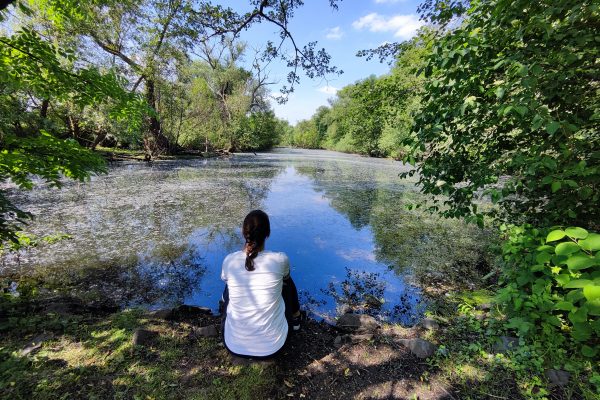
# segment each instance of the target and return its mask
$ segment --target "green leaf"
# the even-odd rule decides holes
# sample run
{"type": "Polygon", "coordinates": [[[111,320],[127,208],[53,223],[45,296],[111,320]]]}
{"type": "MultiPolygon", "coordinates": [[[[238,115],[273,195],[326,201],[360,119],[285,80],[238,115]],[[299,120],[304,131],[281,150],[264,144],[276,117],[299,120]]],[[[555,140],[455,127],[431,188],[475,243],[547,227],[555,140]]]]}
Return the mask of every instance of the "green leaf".
{"type": "Polygon", "coordinates": [[[573,303],[566,301],[562,301],[555,304],[554,309],[557,310],[571,311],[574,307],[573,303]]]}
{"type": "Polygon", "coordinates": [[[551,186],[552,193],[554,193],[561,189],[562,184],[561,181],[554,181],[551,186]]]}
{"type": "Polygon", "coordinates": [[[600,234],[594,233],[590,233],[588,237],[583,240],[579,241],[579,245],[584,249],[590,251],[596,251],[600,250],[600,234]]]}
{"type": "Polygon", "coordinates": [[[495,91],[495,93],[498,99],[500,99],[504,96],[505,92],[505,89],[502,87],[498,87],[495,91]]]}
{"type": "Polygon", "coordinates": [[[566,235],[567,235],[572,238],[579,239],[585,239],[588,235],[588,231],[582,228],[578,227],[570,227],[565,230],[566,235]]]}
{"type": "Polygon", "coordinates": [[[525,106],[515,106],[515,109],[522,117],[526,115],[528,111],[528,108],[525,106]]]}
{"type": "Polygon", "coordinates": [[[558,266],[562,265],[566,265],[566,261],[568,258],[568,256],[564,255],[556,255],[552,257],[552,262],[553,264],[558,266]]]}
{"type": "Polygon", "coordinates": [[[555,275],[555,279],[560,285],[564,286],[568,283],[570,282],[570,275],[568,274],[560,274],[556,276],[555,275]]]}
{"type": "Polygon", "coordinates": [[[586,200],[590,198],[591,197],[593,193],[593,189],[589,187],[585,186],[587,187],[582,187],[579,191],[579,196],[582,200],[586,200]]]}
{"type": "Polygon", "coordinates": [[[573,271],[576,271],[588,268],[595,265],[599,264],[598,260],[592,257],[585,255],[581,254],[577,254],[570,257],[566,262],[569,269],[573,271]]]}
{"type": "Polygon", "coordinates": [[[542,67],[540,65],[536,64],[534,64],[531,68],[531,73],[534,75],[538,75],[542,73],[543,71],[542,67]]]}
{"type": "Polygon", "coordinates": [[[533,119],[532,124],[532,130],[537,130],[542,126],[544,122],[544,118],[542,117],[538,114],[536,114],[533,119]]]}
{"type": "Polygon", "coordinates": [[[584,287],[583,288],[583,293],[586,299],[590,301],[594,301],[600,299],[600,286],[593,285],[589,285],[584,287]]]}
{"type": "Polygon", "coordinates": [[[580,341],[586,341],[591,337],[592,331],[590,324],[586,322],[573,322],[573,330],[571,331],[571,335],[575,340],[580,341]]]}
{"type": "Polygon", "coordinates": [[[545,252],[540,252],[536,257],[536,261],[540,264],[544,264],[550,261],[551,260],[551,256],[549,253],[545,252]]]}
{"type": "Polygon", "coordinates": [[[559,240],[565,237],[566,233],[562,230],[555,230],[551,232],[547,235],[546,242],[550,242],[554,241],[559,240]]]}
{"type": "MultiPolygon", "coordinates": [[[[538,265],[534,265],[529,269],[533,272],[537,272],[542,271],[547,268],[546,267],[546,266],[542,264],[536,264],[538,265]]],[[[550,259],[550,257],[548,256],[549,258],[547,259],[550,259]]]]}
{"type": "Polygon", "coordinates": [[[588,312],[586,307],[584,306],[573,312],[573,311],[569,312],[568,317],[571,322],[576,323],[582,323],[587,321],[588,316],[588,312]]]}
{"type": "Polygon", "coordinates": [[[516,329],[520,332],[523,333],[527,333],[533,326],[534,325],[529,322],[527,322],[524,318],[520,317],[514,317],[510,319],[506,327],[510,329],[516,329]]]}
{"type": "Polygon", "coordinates": [[[574,180],[568,179],[563,182],[568,186],[572,188],[577,188],[580,186],[574,180]]]}
{"type": "Polygon", "coordinates": [[[540,252],[544,251],[546,252],[551,251],[549,252],[554,253],[554,246],[549,245],[545,244],[547,245],[543,245],[536,248],[536,250],[540,252]]]}
{"type": "Polygon", "coordinates": [[[593,348],[587,345],[583,345],[581,349],[582,354],[586,357],[591,358],[595,357],[598,352],[598,347],[593,348]]]}
{"type": "Polygon", "coordinates": [[[582,290],[578,289],[574,290],[570,290],[565,297],[565,300],[569,301],[575,304],[576,303],[582,299],[584,299],[584,296],[582,290]]]}
{"type": "Polygon", "coordinates": [[[596,299],[594,300],[590,300],[586,301],[586,305],[588,308],[588,314],[596,316],[600,316],[600,299],[596,299]]]}
{"type": "Polygon", "coordinates": [[[583,288],[590,285],[594,285],[592,281],[588,279],[574,279],[576,280],[572,280],[563,287],[571,289],[578,288],[583,288]]]}
{"type": "Polygon", "coordinates": [[[549,176],[545,176],[541,181],[542,184],[546,185],[551,183],[554,179],[555,178],[551,175],[547,175],[549,176]]]}
{"type": "Polygon", "coordinates": [[[551,135],[553,135],[560,127],[560,123],[559,123],[555,121],[551,121],[546,127],[547,132],[551,135]]]}
{"type": "Polygon", "coordinates": [[[561,327],[562,324],[560,319],[556,316],[554,315],[550,315],[545,318],[545,321],[557,327],[561,327]]]}
{"type": "Polygon", "coordinates": [[[579,251],[579,247],[576,243],[570,242],[564,242],[557,245],[555,251],[556,255],[569,255],[579,251]]]}
{"type": "Polygon", "coordinates": [[[498,69],[506,63],[506,59],[503,59],[499,61],[491,68],[495,70],[498,69]]]}
{"type": "Polygon", "coordinates": [[[532,281],[531,280],[532,276],[528,274],[522,274],[518,276],[517,276],[516,280],[519,285],[522,286],[527,284],[532,281]]]}

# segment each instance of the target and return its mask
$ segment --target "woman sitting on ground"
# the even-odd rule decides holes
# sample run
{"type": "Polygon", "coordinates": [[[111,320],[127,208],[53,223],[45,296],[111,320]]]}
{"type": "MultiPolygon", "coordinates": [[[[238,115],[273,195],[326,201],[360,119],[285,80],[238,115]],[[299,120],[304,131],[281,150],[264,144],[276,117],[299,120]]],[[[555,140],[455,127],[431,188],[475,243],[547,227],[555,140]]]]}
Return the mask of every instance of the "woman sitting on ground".
{"type": "Polygon", "coordinates": [[[290,326],[296,331],[300,326],[300,309],[296,287],[290,276],[289,259],[285,253],[264,250],[265,239],[270,236],[270,223],[267,214],[260,210],[254,210],[247,215],[243,223],[242,232],[246,242],[243,250],[227,255],[223,262],[221,278],[226,284],[222,300],[224,321],[222,327],[224,345],[233,355],[260,359],[273,357],[281,350],[286,342],[290,326]]]}

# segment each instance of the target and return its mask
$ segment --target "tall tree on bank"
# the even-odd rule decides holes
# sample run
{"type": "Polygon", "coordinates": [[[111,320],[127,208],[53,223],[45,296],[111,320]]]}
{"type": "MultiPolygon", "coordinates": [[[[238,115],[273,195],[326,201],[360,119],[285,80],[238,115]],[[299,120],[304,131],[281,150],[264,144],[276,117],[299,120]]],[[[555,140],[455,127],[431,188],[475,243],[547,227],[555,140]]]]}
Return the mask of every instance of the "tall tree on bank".
{"type": "Polygon", "coordinates": [[[374,156],[390,156],[396,158],[404,156],[407,150],[403,143],[404,139],[410,136],[415,117],[419,112],[424,84],[423,70],[425,57],[431,50],[433,31],[424,27],[413,39],[402,44],[399,53],[395,53],[395,64],[388,74],[377,77],[373,76],[342,88],[330,102],[330,107],[320,107],[311,118],[311,123],[298,124],[292,136],[285,139],[291,145],[303,147],[321,147],[341,151],[359,153],[374,156]],[[311,136],[311,128],[314,124],[318,133],[311,136]]]}
{"type": "Polygon", "coordinates": [[[234,151],[240,148],[236,132],[240,121],[250,112],[268,111],[269,105],[265,95],[266,85],[271,84],[266,76],[262,75],[260,66],[257,66],[256,78],[254,73],[239,66],[239,61],[244,55],[246,48],[245,44],[240,42],[234,42],[230,37],[226,37],[221,40],[203,42],[196,54],[204,61],[196,64],[196,79],[202,79],[208,91],[207,95],[212,99],[220,117],[220,129],[227,142],[227,148],[234,151]]]}
{"type": "Polygon", "coordinates": [[[132,83],[131,92],[141,87],[150,110],[147,116],[143,141],[145,150],[152,156],[174,150],[174,144],[170,142],[163,132],[157,108],[157,80],[161,79],[161,73],[169,64],[186,57],[186,48],[190,47],[185,29],[187,6],[185,2],[180,0],[158,1],[142,1],[135,0],[115,3],[96,4],[90,3],[86,14],[91,18],[73,19],[67,29],[71,32],[87,37],[101,49],[113,57],[113,64],[118,60],[122,65],[125,75],[129,77],[132,83]]]}
{"type": "MultiPolygon", "coordinates": [[[[290,69],[288,84],[282,87],[283,101],[299,81],[299,73],[302,68],[310,78],[323,76],[327,74],[341,72],[329,65],[330,58],[324,49],[316,50],[316,42],[312,42],[303,47],[299,46],[288,29],[288,24],[294,12],[303,3],[294,1],[250,1],[251,10],[242,14],[209,1],[170,0],[166,2],[147,0],[131,0],[124,2],[90,2],[85,14],[91,18],[73,20],[69,30],[87,37],[101,49],[114,57],[125,67],[128,78],[133,82],[131,91],[143,88],[145,97],[151,109],[147,122],[147,133],[144,138],[144,145],[150,154],[171,151],[174,144],[169,142],[162,129],[157,106],[156,89],[158,80],[165,79],[164,72],[167,67],[192,57],[195,51],[204,47],[211,41],[231,38],[234,42],[242,32],[256,23],[269,22],[279,29],[280,42],[267,41],[261,59],[266,62],[279,57],[286,61],[290,69]],[[282,47],[289,41],[293,51],[289,55],[282,47]]],[[[337,7],[337,0],[329,0],[331,7],[337,7]]]]}

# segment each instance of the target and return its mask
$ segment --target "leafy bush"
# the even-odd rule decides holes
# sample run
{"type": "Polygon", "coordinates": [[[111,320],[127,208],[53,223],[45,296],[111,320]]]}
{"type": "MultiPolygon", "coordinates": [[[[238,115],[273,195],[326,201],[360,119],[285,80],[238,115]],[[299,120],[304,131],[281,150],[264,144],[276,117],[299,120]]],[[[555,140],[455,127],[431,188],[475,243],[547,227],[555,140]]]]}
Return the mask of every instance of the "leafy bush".
{"type": "MultiPolygon", "coordinates": [[[[594,357],[599,353],[600,317],[600,234],[587,232],[584,228],[574,227],[553,230],[544,238],[543,232],[526,225],[502,229],[507,232],[507,239],[503,247],[503,256],[505,268],[503,273],[504,287],[498,291],[498,300],[504,307],[509,319],[506,327],[516,329],[520,336],[528,337],[540,342],[551,344],[549,348],[570,350],[575,349],[586,357],[594,357]]],[[[561,352],[557,352],[549,356],[557,356],[561,352]]]]}
{"type": "Polygon", "coordinates": [[[455,8],[459,11],[469,10],[460,26],[435,42],[427,61],[422,110],[417,117],[414,137],[406,143],[414,151],[404,159],[415,164],[422,192],[437,197],[440,204],[433,207],[447,216],[472,216],[483,224],[485,214],[512,223],[531,223],[541,226],[569,224],[598,230],[600,191],[599,93],[597,89],[599,8],[597,2],[585,0],[537,1],[521,0],[494,0],[490,1],[464,2],[426,2],[422,5],[440,19],[455,8]],[[486,189],[500,208],[483,210],[476,206],[482,189],[486,189]]]}

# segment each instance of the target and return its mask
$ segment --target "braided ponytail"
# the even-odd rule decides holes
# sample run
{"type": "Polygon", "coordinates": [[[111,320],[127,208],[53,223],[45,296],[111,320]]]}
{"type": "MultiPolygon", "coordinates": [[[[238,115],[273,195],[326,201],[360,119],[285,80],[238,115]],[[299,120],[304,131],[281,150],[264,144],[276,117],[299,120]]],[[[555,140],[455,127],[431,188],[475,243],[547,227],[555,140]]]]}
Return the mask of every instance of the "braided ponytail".
{"type": "Polygon", "coordinates": [[[270,234],[270,223],[267,214],[260,210],[254,210],[249,213],[244,220],[242,230],[243,235],[245,239],[245,245],[244,250],[246,253],[245,267],[247,271],[254,271],[254,259],[258,256],[259,251],[263,249],[265,240],[270,234]]]}

